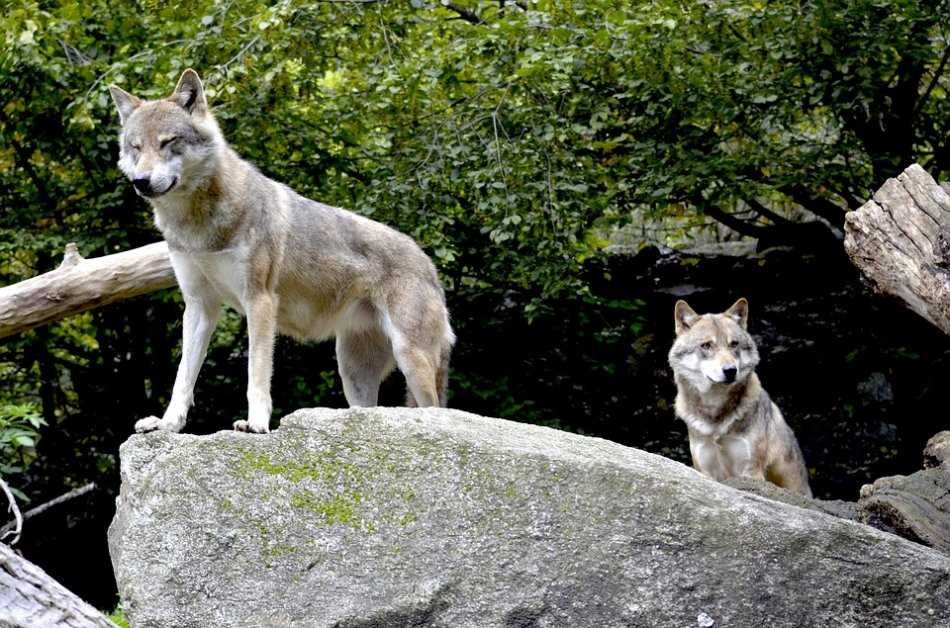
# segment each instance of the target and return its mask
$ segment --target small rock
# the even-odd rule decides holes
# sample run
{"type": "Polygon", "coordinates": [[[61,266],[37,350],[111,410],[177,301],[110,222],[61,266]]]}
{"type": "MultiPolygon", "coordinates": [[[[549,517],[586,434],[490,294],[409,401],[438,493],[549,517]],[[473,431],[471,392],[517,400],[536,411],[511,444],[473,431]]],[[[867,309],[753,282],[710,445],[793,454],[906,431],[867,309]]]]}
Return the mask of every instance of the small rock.
{"type": "Polygon", "coordinates": [[[938,433],[929,439],[923,452],[923,465],[925,469],[936,468],[941,468],[950,470],[950,431],[945,430],[938,433]]]}
{"type": "Polygon", "coordinates": [[[858,384],[857,390],[860,395],[869,401],[876,402],[888,402],[893,401],[894,397],[892,388],[885,375],[879,372],[873,372],[866,380],[858,384]]]}
{"type": "Polygon", "coordinates": [[[700,628],[710,628],[714,626],[715,622],[709,615],[704,612],[700,612],[697,617],[697,623],[700,628]]]}

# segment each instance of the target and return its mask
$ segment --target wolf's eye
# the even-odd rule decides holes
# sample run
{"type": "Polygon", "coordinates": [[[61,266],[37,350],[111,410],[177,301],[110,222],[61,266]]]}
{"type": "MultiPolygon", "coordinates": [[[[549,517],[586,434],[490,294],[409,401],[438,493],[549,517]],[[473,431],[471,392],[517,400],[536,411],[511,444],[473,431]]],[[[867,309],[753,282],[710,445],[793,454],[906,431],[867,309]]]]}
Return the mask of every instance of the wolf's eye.
{"type": "Polygon", "coordinates": [[[707,351],[712,349],[713,347],[713,342],[709,341],[703,342],[700,346],[702,349],[707,351]]]}
{"type": "Polygon", "coordinates": [[[168,146],[174,142],[178,139],[177,135],[176,137],[173,137],[165,139],[160,142],[160,148],[163,149],[168,146]]]}
{"type": "Polygon", "coordinates": [[[739,344],[740,343],[736,340],[732,340],[729,344],[730,348],[734,349],[738,348],[739,344]]]}
{"type": "Polygon", "coordinates": [[[135,152],[139,152],[141,150],[141,146],[138,144],[130,144],[130,148],[135,152]]]}

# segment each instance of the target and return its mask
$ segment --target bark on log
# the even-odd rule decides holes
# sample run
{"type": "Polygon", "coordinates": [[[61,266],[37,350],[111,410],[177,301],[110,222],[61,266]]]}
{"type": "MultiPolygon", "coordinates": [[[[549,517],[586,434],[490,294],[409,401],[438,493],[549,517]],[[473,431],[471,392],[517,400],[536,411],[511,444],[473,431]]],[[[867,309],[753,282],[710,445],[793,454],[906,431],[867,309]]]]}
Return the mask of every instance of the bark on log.
{"type": "Polygon", "coordinates": [[[950,556],[950,473],[942,469],[927,469],[907,476],[896,476],[880,478],[873,483],[862,487],[857,509],[859,521],[933,548],[950,556]]]}
{"type": "Polygon", "coordinates": [[[20,556],[7,546],[0,542],[0,626],[13,626],[17,627],[38,626],[53,628],[83,628],[90,627],[117,628],[114,624],[99,612],[53,579],[40,568],[20,556]]]}
{"type": "Polygon", "coordinates": [[[889,179],[861,208],[847,215],[845,229],[845,248],[853,263],[870,278],[878,290],[901,298],[916,312],[946,333],[950,335],[950,194],[915,163],[896,178],[889,179]]]}
{"type": "Polygon", "coordinates": [[[75,314],[120,300],[175,286],[176,282],[165,241],[152,244],[115,254],[96,258],[84,259],[79,255],[74,244],[68,245],[63,262],[57,269],[38,276],[0,289],[0,339],[75,314]]]}

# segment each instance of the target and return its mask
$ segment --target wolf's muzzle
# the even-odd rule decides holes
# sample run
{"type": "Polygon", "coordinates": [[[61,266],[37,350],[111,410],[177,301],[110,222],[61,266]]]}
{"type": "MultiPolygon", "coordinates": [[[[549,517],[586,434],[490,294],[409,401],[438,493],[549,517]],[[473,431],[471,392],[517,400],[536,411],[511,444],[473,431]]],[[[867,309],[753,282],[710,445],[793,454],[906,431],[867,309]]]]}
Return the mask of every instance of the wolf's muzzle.
{"type": "Polygon", "coordinates": [[[132,180],[133,185],[140,196],[148,198],[153,198],[161,196],[173,189],[178,184],[178,178],[176,177],[164,190],[156,191],[151,184],[151,181],[149,177],[138,177],[132,180]]]}
{"type": "Polygon", "coordinates": [[[132,180],[133,185],[138,192],[144,195],[150,195],[152,191],[150,177],[137,177],[132,180]]]}

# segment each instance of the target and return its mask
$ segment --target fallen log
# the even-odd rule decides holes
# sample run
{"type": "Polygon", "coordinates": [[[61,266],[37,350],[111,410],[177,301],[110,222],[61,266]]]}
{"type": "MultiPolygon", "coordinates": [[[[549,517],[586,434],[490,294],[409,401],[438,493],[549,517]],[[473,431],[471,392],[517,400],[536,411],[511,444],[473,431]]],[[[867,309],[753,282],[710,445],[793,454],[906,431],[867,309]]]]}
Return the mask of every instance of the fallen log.
{"type": "Polygon", "coordinates": [[[165,242],[158,242],[131,250],[96,258],[83,259],[72,242],[67,246],[64,259],[59,268],[24,281],[0,288],[0,339],[97,307],[174,286],[176,282],[165,242]]]}
{"type": "Polygon", "coordinates": [[[897,177],[890,179],[861,208],[846,215],[844,247],[852,261],[873,283],[877,290],[902,298],[911,309],[946,333],[950,334],[950,194],[918,165],[913,164],[897,177]]]}
{"type": "Polygon", "coordinates": [[[907,476],[896,476],[880,478],[873,483],[862,487],[857,507],[858,520],[872,526],[898,535],[950,555],[950,473],[942,469],[926,469],[907,476]]]}
{"type": "Polygon", "coordinates": [[[51,628],[87,628],[91,627],[112,628],[117,627],[98,611],[64,587],[38,567],[18,554],[9,547],[0,542],[0,626],[41,626],[51,628]]]}

